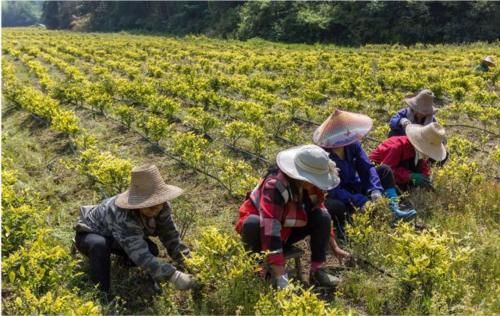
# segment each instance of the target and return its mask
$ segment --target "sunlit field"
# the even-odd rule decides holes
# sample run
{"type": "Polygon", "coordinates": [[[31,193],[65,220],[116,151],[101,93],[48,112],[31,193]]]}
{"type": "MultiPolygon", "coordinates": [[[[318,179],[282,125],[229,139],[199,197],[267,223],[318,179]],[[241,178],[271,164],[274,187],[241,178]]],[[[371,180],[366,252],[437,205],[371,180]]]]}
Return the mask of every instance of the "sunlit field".
{"type": "MultiPolygon", "coordinates": [[[[498,69],[479,74],[472,69],[484,56],[499,54],[500,44],[440,45],[369,45],[358,48],[317,45],[277,44],[256,39],[245,42],[192,37],[179,38],[132,35],[125,33],[82,33],[24,28],[2,29],[2,301],[4,314],[255,314],[349,314],[500,314],[499,216],[500,140],[500,109],[498,69]],[[294,145],[310,143],[314,129],[336,108],[368,115],[374,120],[374,128],[362,143],[367,153],[387,136],[389,117],[404,106],[403,97],[427,87],[436,94],[439,111],[436,118],[446,129],[449,159],[443,167],[433,166],[432,175],[435,191],[416,189],[406,197],[416,206],[422,231],[405,224],[389,226],[389,210],[380,203],[357,215],[349,228],[350,242],[344,246],[363,262],[345,268],[330,257],[329,263],[344,279],[337,291],[325,293],[298,282],[285,291],[275,291],[255,274],[256,264],[245,254],[233,227],[239,205],[281,150],[294,145]],[[102,302],[86,277],[87,259],[71,251],[79,205],[93,204],[127,189],[131,167],[145,163],[156,163],[168,183],[184,188],[187,193],[173,202],[174,218],[185,241],[194,250],[190,264],[204,287],[195,293],[178,293],[167,283],[159,296],[148,291],[146,274],[138,269],[126,269],[113,260],[113,288],[120,299],[111,306],[102,302]]],[[[168,261],[165,251],[159,255],[168,261]]]]}

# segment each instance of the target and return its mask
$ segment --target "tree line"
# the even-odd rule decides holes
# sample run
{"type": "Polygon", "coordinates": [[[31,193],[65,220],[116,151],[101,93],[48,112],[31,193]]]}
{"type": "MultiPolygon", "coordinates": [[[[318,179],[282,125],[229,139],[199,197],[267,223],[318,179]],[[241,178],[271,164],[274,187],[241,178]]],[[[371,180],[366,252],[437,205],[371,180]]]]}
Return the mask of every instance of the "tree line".
{"type": "Polygon", "coordinates": [[[403,44],[426,43],[457,43],[479,41],[494,41],[500,38],[500,2],[473,1],[437,2],[420,2],[416,1],[384,2],[379,1],[367,2],[253,1],[198,1],[188,2],[134,1],[113,2],[109,1],[48,1],[44,2],[40,22],[52,29],[71,29],[81,31],[115,32],[124,30],[163,33],[179,36],[190,34],[203,34],[209,36],[244,40],[256,37],[274,41],[297,43],[330,43],[346,45],[360,45],[370,43],[399,43],[403,44]]]}

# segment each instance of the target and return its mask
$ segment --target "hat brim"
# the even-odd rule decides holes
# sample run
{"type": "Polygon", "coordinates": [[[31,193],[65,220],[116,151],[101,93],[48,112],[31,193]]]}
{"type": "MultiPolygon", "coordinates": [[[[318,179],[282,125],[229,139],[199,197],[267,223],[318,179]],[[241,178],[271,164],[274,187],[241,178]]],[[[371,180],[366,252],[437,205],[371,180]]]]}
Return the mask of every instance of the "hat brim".
{"type": "Polygon", "coordinates": [[[406,128],[406,134],[410,142],[417,150],[433,159],[438,162],[444,160],[446,156],[446,149],[443,143],[436,145],[430,144],[423,139],[421,134],[419,125],[410,124],[406,128]]]}
{"type": "Polygon", "coordinates": [[[165,184],[154,194],[146,198],[137,198],[131,197],[128,190],[118,195],[115,201],[115,205],[121,208],[126,209],[137,209],[146,208],[162,204],[166,202],[174,199],[180,196],[184,191],[184,190],[176,186],[165,184]]]}
{"type": "Polygon", "coordinates": [[[308,172],[304,170],[297,166],[295,162],[295,158],[300,150],[302,146],[298,146],[279,152],[276,159],[278,166],[285,174],[294,179],[305,181],[314,185],[322,190],[326,191],[334,188],[338,186],[340,182],[340,178],[332,172],[325,174],[321,175],[308,172]]]}
{"type": "Polygon", "coordinates": [[[362,139],[363,137],[367,135],[372,128],[373,124],[373,120],[369,117],[365,115],[354,113],[347,113],[351,122],[348,130],[343,126],[334,126],[335,124],[331,121],[331,117],[315,130],[313,134],[313,141],[315,144],[324,148],[333,148],[344,147],[362,139]]]}
{"type": "Polygon", "coordinates": [[[484,62],[488,64],[488,66],[496,67],[494,66],[496,66],[495,63],[489,60],[485,59],[483,59],[482,62],[484,62]]]}
{"type": "Polygon", "coordinates": [[[360,141],[363,137],[367,135],[371,129],[371,124],[370,126],[360,127],[349,131],[349,135],[346,135],[346,131],[342,131],[335,133],[333,133],[327,137],[320,140],[319,138],[320,130],[317,128],[313,135],[313,142],[319,146],[326,148],[337,148],[346,146],[351,144],[357,141],[360,141]]]}

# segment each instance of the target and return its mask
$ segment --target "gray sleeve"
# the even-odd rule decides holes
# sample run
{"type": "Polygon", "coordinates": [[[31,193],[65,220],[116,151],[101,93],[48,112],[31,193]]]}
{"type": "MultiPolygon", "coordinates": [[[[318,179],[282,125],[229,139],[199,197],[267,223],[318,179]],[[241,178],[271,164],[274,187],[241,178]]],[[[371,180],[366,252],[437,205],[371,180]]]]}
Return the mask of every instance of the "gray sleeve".
{"type": "Polygon", "coordinates": [[[162,280],[167,279],[175,272],[175,268],[170,264],[159,261],[150,251],[147,243],[144,239],[144,233],[143,228],[135,216],[128,211],[117,210],[114,214],[114,218],[110,218],[111,229],[113,237],[123,249],[132,261],[138,266],[144,269],[156,280],[162,280]]]}
{"type": "Polygon", "coordinates": [[[158,217],[157,224],[157,231],[159,238],[167,250],[168,253],[171,258],[176,261],[182,262],[183,256],[189,255],[189,248],[180,241],[180,235],[174,222],[172,218],[171,213],[170,205],[166,202],[165,206],[160,213],[158,217]]]}

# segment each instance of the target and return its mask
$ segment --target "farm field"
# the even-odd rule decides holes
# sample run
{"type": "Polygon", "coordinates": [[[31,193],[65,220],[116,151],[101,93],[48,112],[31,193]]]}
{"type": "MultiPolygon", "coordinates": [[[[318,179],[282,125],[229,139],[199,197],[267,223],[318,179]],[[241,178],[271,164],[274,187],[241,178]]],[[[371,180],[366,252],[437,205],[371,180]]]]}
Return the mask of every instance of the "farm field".
{"type": "MultiPolygon", "coordinates": [[[[323,45],[292,45],[253,40],[247,42],[215,40],[202,37],[173,38],[115,33],[104,34],[3,28],[2,41],[2,313],[7,314],[91,314],[112,313],[135,314],[295,314],[298,309],[307,314],[500,314],[500,239],[499,235],[500,167],[500,90],[497,69],[478,75],[472,69],[484,56],[499,54],[500,44],[390,46],[374,45],[352,48],[323,45]],[[276,293],[255,276],[253,261],[246,259],[233,227],[239,205],[282,148],[311,142],[313,131],[335,108],[367,114],[374,120],[374,127],[362,144],[368,152],[387,136],[389,117],[403,106],[403,97],[424,88],[432,89],[438,99],[438,121],[446,128],[449,159],[444,166],[432,168],[435,191],[414,190],[409,198],[418,210],[418,221],[428,228],[418,233],[408,225],[388,226],[389,211],[380,203],[354,218],[346,248],[370,264],[341,268],[333,258],[328,262],[340,272],[344,280],[337,292],[318,295],[306,285],[276,293]],[[149,294],[146,277],[138,269],[125,269],[113,261],[113,289],[122,299],[112,306],[101,303],[86,277],[86,260],[70,251],[80,205],[96,203],[127,189],[131,167],[148,162],[157,164],[167,182],[186,189],[183,197],[173,202],[174,218],[184,239],[194,250],[192,265],[204,287],[195,295],[176,292],[166,283],[161,296],[149,294]],[[382,267],[384,274],[372,267],[382,267]]],[[[159,254],[167,260],[166,251],[159,254]]]]}

